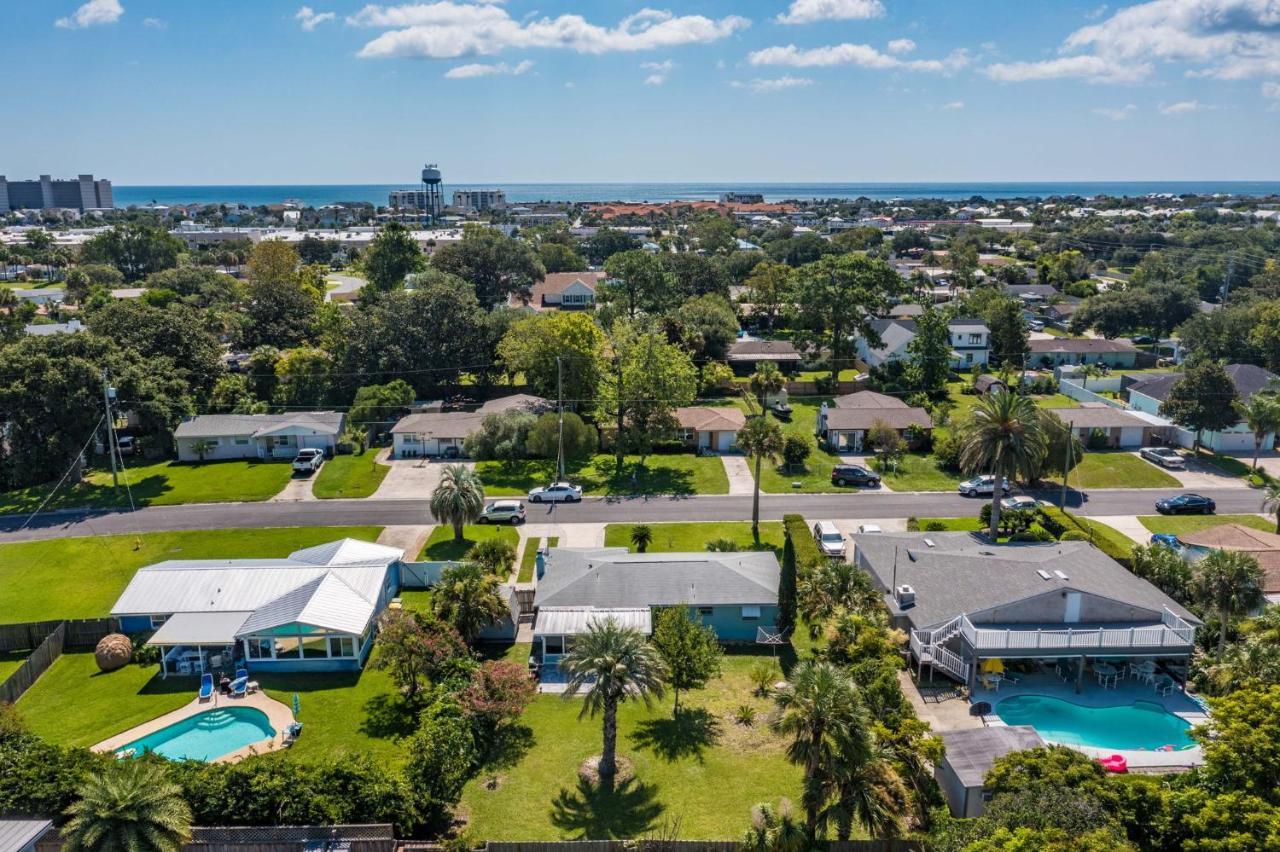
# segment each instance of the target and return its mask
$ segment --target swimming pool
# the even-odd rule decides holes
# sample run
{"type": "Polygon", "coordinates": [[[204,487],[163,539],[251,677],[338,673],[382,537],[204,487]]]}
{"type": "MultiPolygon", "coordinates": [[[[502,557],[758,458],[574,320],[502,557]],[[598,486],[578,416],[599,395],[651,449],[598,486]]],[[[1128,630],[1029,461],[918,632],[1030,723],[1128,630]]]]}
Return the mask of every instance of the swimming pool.
{"type": "Polygon", "coordinates": [[[1008,725],[1030,725],[1047,741],[1070,745],[1123,750],[1154,750],[1170,745],[1177,749],[1196,744],[1189,734],[1190,724],[1154,703],[1137,701],[1129,705],[1106,707],[1087,707],[1052,697],[1035,695],[1020,695],[1001,700],[995,707],[996,715],[1008,725]]]}
{"type": "Polygon", "coordinates": [[[134,749],[137,755],[150,751],[173,760],[189,759],[211,761],[249,745],[275,736],[276,732],[265,713],[253,707],[229,707],[209,710],[187,718],[147,735],[116,750],[117,755],[134,749]]]}

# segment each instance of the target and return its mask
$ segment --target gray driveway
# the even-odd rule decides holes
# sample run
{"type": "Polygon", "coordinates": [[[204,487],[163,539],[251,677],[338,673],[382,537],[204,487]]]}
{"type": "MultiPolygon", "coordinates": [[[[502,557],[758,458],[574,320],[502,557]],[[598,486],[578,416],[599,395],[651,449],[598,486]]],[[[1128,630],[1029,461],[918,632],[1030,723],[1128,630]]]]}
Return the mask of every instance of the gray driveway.
{"type": "Polygon", "coordinates": [[[386,448],[379,453],[378,462],[388,465],[390,470],[376,492],[368,500],[415,500],[428,501],[439,481],[444,462],[427,459],[389,459],[390,449],[386,448]]]}

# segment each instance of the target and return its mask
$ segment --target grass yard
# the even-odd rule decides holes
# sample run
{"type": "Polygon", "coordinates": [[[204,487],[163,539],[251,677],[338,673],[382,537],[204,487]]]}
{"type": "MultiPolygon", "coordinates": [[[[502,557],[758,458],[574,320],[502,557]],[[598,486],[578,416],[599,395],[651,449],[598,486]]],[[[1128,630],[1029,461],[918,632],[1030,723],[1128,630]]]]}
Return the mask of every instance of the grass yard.
{"type": "Polygon", "coordinates": [[[600,752],[600,718],[579,719],[580,700],[542,694],[521,718],[519,744],[509,760],[480,772],[465,788],[460,809],[468,820],[468,834],[476,840],[541,840],[640,837],[664,824],[678,824],[682,839],[734,839],[749,827],[751,807],[762,801],[799,800],[801,771],[786,760],[784,740],[771,732],[767,722],[773,702],[754,695],[747,673],[760,654],[729,654],[725,657],[722,676],[705,688],[680,697],[684,710],[679,721],[673,720],[670,695],[647,710],[641,702],[624,704],[619,713],[619,753],[634,762],[636,777],[608,794],[579,783],[576,771],[581,761],[600,752]],[[757,714],[752,726],[739,725],[733,718],[740,705],[750,705],[757,714]]]}
{"type": "Polygon", "coordinates": [[[0,652],[0,683],[2,683],[18,668],[19,668],[32,651],[29,650],[16,650],[18,651],[0,652]]]}
{"type": "Polygon", "coordinates": [[[983,531],[987,528],[981,523],[979,517],[939,518],[918,518],[918,529],[923,532],[932,531],[932,527],[942,525],[945,531],[955,531],[970,532],[983,531]]]}
{"type": "MultiPolygon", "coordinates": [[[[1085,490],[1097,488],[1177,488],[1181,485],[1176,478],[1160,468],[1127,451],[1090,451],[1085,454],[1080,463],[1070,472],[1069,483],[1071,487],[1085,490]]],[[[1056,487],[1060,480],[1052,480],[1055,484],[1047,487],[1056,487]]]]}
{"type": "Polygon", "coordinates": [[[323,464],[313,485],[312,492],[319,499],[346,498],[366,498],[375,492],[391,468],[376,461],[377,451],[368,449],[364,454],[338,455],[323,464]]]}
{"type": "MultiPolygon", "coordinates": [[[[626,456],[621,472],[615,472],[615,460],[612,455],[598,454],[589,458],[566,461],[566,477],[592,495],[665,495],[728,494],[728,479],[721,460],[714,456],[697,456],[692,454],[652,455],[640,466],[638,456],[626,456]]],[[[555,479],[555,461],[537,459],[506,464],[495,461],[481,461],[475,465],[489,497],[525,495],[532,488],[548,484],[555,479]]]]}
{"type": "Polygon", "coordinates": [[[482,541],[495,538],[508,542],[513,548],[517,547],[519,537],[517,531],[509,526],[471,525],[465,526],[463,531],[464,537],[460,543],[455,541],[452,527],[448,525],[439,525],[431,532],[418,561],[453,561],[460,560],[472,546],[482,541]]]}
{"type": "MultiPolygon", "coordinates": [[[[122,473],[118,491],[113,487],[110,469],[95,469],[87,474],[85,481],[59,492],[45,509],[76,507],[111,508],[129,507],[129,491],[135,505],[170,505],[187,503],[252,502],[267,500],[281,491],[291,478],[291,466],[284,462],[237,461],[210,462],[202,464],[167,461],[147,464],[128,464],[122,473]]],[[[0,514],[34,512],[48,496],[54,482],[0,494],[0,514]]]]}
{"type": "Polygon", "coordinates": [[[1044,507],[1042,511],[1060,521],[1069,529],[1073,528],[1092,535],[1094,544],[1110,556],[1117,559],[1126,559],[1131,554],[1134,543],[1130,538],[1114,528],[1073,513],[1067,513],[1056,507],[1044,507]]]}
{"type": "Polygon", "coordinates": [[[167,559],[192,558],[281,557],[295,550],[345,537],[372,541],[378,537],[381,527],[363,526],[355,527],[207,530],[55,539],[0,545],[0,620],[6,623],[55,619],[95,618],[105,616],[138,567],[167,559]]]}
{"type": "MultiPolygon", "coordinates": [[[[525,547],[520,564],[516,582],[523,583],[533,582],[537,553],[541,537],[531,537],[526,540],[525,547]]],[[[558,545],[559,537],[547,537],[547,547],[554,547],[558,545]]]]}
{"type": "Polygon", "coordinates": [[[1152,533],[1175,534],[1190,533],[1224,524],[1233,523],[1267,532],[1275,533],[1276,525],[1274,521],[1250,514],[1236,515],[1187,515],[1167,516],[1161,515],[1141,516],[1137,519],[1152,533]]]}
{"type": "MultiPolygon", "coordinates": [[[[687,523],[654,523],[648,525],[653,533],[653,540],[647,548],[648,552],[704,552],[708,542],[720,539],[730,539],[743,550],[751,550],[753,545],[750,522],[716,522],[708,523],[691,522],[687,523]]],[[[783,525],[781,521],[765,521],[760,524],[761,543],[781,553],[784,542],[783,525]]],[[[630,537],[634,524],[608,524],[605,529],[605,547],[632,547],[630,537]]]]}
{"type": "Polygon", "coordinates": [[[400,741],[416,730],[417,720],[412,712],[407,711],[388,673],[367,665],[361,672],[321,674],[254,673],[269,696],[290,707],[295,692],[299,697],[301,707],[296,719],[304,724],[304,733],[287,753],[290,759],[321,762],[346,754],[369,753],[379,762],[402,763],[406,756],[400,741]]]}
{"type": "Polygon", "coordinates": [[[954,491],[961,480],[960,476],[941,467],[934,456],[930,454],[909,453],[904,455],[897,461],[896,466],[880,471],[883,484],[892,491],[954,491]]]}

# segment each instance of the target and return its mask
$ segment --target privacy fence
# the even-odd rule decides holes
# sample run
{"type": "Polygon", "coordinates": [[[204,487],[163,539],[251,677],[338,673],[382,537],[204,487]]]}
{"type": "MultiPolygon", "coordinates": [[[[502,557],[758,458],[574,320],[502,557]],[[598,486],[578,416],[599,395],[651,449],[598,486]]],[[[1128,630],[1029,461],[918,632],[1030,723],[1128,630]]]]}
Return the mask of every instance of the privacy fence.
{"type": "Polygon", "coordinates": [[[0,625],[0,654],[33,649],[23,662],[0,686],[0,702],[16,702],[58,658],[67,647],[73,649],[95,647],[102,637],[119,630],[119,624],[114,618],[85,620],[36,622],[0,625]]]}

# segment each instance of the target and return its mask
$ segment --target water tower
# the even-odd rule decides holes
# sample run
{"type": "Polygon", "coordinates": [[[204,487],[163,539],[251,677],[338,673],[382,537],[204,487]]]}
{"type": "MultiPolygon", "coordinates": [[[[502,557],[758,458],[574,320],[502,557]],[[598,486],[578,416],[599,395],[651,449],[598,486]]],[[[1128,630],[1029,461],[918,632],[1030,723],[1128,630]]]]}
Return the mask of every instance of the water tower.
{"type": "Polygon", "coordinates": [[[427,164],[422,170],[421,176],[424,195],[422,209],[434,218],[438,218],[441,214],[443,208],[442,189],[442,178],[441,173],[436,164],[427,164]]]}

